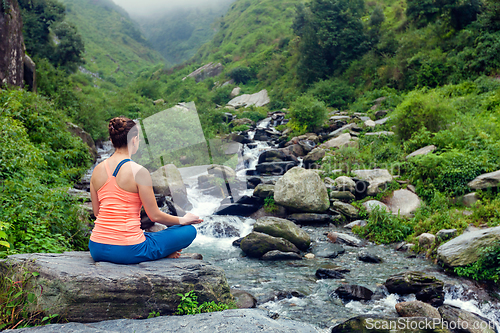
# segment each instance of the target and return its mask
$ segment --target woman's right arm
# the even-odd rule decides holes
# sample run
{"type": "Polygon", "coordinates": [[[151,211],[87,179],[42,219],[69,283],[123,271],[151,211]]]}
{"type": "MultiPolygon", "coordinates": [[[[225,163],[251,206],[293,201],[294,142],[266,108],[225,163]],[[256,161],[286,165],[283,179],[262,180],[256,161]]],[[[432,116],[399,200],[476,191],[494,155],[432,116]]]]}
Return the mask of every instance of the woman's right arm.
{"type": "Polygon", "coordinates": [[[188,213],[183,217],[172,216],[161,211],[158,207],[152,186],[152,182],[150,174],[144,167],[136,173],[136,181],[138,188],[138,192],[146,212],[151,221],[170,226],[173,225],[183,225],[198,224],[204,221],[194,214],[188,213]]]}

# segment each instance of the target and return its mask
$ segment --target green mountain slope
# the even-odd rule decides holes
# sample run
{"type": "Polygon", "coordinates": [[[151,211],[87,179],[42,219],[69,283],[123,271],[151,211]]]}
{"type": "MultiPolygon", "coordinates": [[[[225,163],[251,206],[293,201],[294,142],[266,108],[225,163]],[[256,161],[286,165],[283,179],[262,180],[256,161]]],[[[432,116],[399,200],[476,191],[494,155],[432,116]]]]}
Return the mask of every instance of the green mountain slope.
{"type": "Polygon", "coordinates": [[[215,21],[226,13],[230,5],[234,0],[220,0],[201,5],[185,8],[181,8],[170,11],[166,14],[155,17],[145,17],[136,19],[140,24],[146,36],[152,47],[160,52],[160,54],[172,64],[179,64],[191,58],[202,45],[210,41],[215,34],[216,30],[213,25],[215,21]]]}
{"type": "Polygon", "coordinates": [[[67,20],[76,25],[85,42],[85,69],[98,74],[103,78],[114,83],[121,85],[130,78],[135,76],[139,70],[146,66],[150,66],[164,61],[159,53],[152,49],[134,22],[130,19],[125,11],[109,0],[98,0],[94,1],[84,0],[61,0],[66,5],[67,15],[67,20]]]}

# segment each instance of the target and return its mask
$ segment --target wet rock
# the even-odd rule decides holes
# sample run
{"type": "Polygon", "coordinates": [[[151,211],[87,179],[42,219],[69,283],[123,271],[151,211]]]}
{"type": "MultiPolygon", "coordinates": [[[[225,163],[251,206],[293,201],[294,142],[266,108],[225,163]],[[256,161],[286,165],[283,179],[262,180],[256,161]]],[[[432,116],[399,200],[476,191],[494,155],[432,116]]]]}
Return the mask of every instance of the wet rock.
{"type": "Polygon", "coordinates": [[[337,211],[338,211],[350,219],[354,219],[358,218],[358,209],[355,207],[349,204],[338,201],[333,201],[331,205],[331,208],[337,211]]]}
{"type": "Polygon", "coordinates": [[[50,309],[51,313],[56,313],[70,321],[87,322],[96,322],[105,320],[127,318],[146,318],[151,310],[150,304],[155,304],[156,310],[164,314],[172,314],[176,311],[179,300],[177,293],[186,293],[195,287],[199,302],[210,301],[227,302],[232,299],[224,273],[222,269],[199,260],[187,259],[164,259],[132,265],[120,265],[104,262],[93,262],[89,252],[67,252],[60,254],[22,254],[10,256],[0,264],[11,266],[23,273],[27,270],[40,273],[33,281],[43,289],[37,300],[39,306],[44,309],[50,309]]]}
{"type": "Polygon", "coordinates": [[[419,300],[428,303],[434,306],[439,306],[443,304],[444,298],[444,291],[443,289],[444,283],[436,278],[417,271],[412,271],[410,272],[406,272],[395,274],[388,278],[384,284],[390,293],[396,293],[402,295],[414,293],[418,301],[419,300]]]}
{"type": "Polygon", "coordinates": [[[261,208],[263,204],[251,204],[231,203],[227,203],[221,205],[213,215],[226,215],[245,216],[249,216],[253,214],[261,208]]]}
{"type": "Polygon", "coordinates": [[[385,317],[371,314],[369,315],[361,315],[350,319],[334,327],[331,331],[331,333],[371,332],[382,333],[392,333],[396,332],[407,333],[451,333],[451,331],[443,327],[443,325],[439,319],[435,322],[431,318],[413,317],[405,318],[403,322],[401,318],[385,317]],[[409,329],[401,330],[396,330],[402,324],[409,329]],[[422,330],[418,328],[422,326],[422,330]]]}
{"type": "Polygon", "coordinates": [[[198,229],[201,233],[207,235],[211,235],[216,238],[224,238],[239,237],[240,233],[239,229],[229,223],[225,221],[209,221],[211,222],[206,222],[200,225],[198,229]]]}
{"type": "Polygon", "coordinates": [[[390,211],[389,207],[383,203],[379,201],[375,200],[370,200],[368,201],[367,201],[362,204],[365,208],[369,215],[370,214],[371,214],[374,209],[377,208],[381,210],[385,211],[389,213],[390,211]]]}
{"type": "Polygon", "coordinates": [[[336,289],[334,292],[338,297],[344,301],[350,301],[352,300],[357,301],[366,300],[370,300],[373,294],[371,290],[365,287],[357,285],[343,285],[336,289]]]}
{"type": "Polygon", "coordinates": [[[356,189],[356,184],[350,177],[344,176],[339,176],[341,177],[337,177],[333,182],[333,185],[340,191],[348,191],[352,193],[354,193],[356,189]]]}
{"type": "Polygon", "coordinates": [[[244,237],[240,237],[242,238],[239,238],[233,241],[232,244],[232,245],[236,247],[240,247],[241,243],[241,241],[242,241],[244,237]]]}
{"type": "Polygon", "coordinates": [[[339,255],[345,253],[345,249],[340,245],[339,244],[321,243],[315,243],[312,250],[313,254],[317,257],[322,258],[335,258],[339,255]]]}
{"type": "Polygon", "coordinates": [[[304,258],[307,259],[314,259],[315,257],[315,255],[311,253],[308,253],[304,255],[304,258]]]}
{"type": "Polygon", "coordinates": [[[220,63],[214,64],[216,63],[211,62],[197,69],[182,79],[183,80],[187,79],[188,78],[194,78],[197,83],[202,81],[208,78],[217,76],[221,74],[224,68],[224,66],[220,63]]]}
{"type": "Polygon", "coordinates": [[[189,259],[199,260],[203,260],[203,255],[198,253],[181,253],[181,254],[180,258],[182,259],[191,258],[189,259]]]}
{"type": "Polygon", "coordinates": [[[476,190],[494,187],[497,187],[500,182],[500,170],[494,172],[483,174],[475,178],[475,179],[468,183],[468,185],[471,189],[476,190]]]}
{"type": "Polygon", "coordinates": [[[367,225],[368,222],[365,220],[356,220],[344,226],[344,228],[351,229],[355,226],[363,227],[367,225]]]}
{"type": "Polygon", "coordinates": [[[184,209],[191,209],[192,206],[188,199],[187,194],[187,190],[180,173],[176,166],[173,164],[169,164],[160,168],[151,174],[152,183],[155,194],[159,194],[164,196],[168,196],[172,197],[173,201],[178,205],[184,209]]]}
{"type": "Polygon", "coordinates": [[[263,260],[272,261],[294,260],[302,260],[302,258],[299,254],[292,252],[282,252],[277,250],[273,250],[266,253],[259,259],[263,260]]]}
{"type": "Polygon", "coordinates": [[[359,239],[353,236],[346,234],[334,232],[329,232],[327,235],[328,239],[333,243],[337,243],[344,244],[355,247],[362,247],[365,245],[365,241],[359,239]]]}
{"type": "Polygon", "coordinates": [[[296,167],[290,170],[276,182],[274,198],[276,203],[291,209],[304,212],[314,212],[323,213],[329,208],[330,204],[326,187],[317,173],[296,167]]]}
{"type": "Polygon", "coordinates": [[[383,259],[375,255],[370,253],[363,252],[358,254],[358,259],[361,261],[371,263],[382,263],[383,261],[383,259]]]}
{"type": "Polygon", "coordinates": [[[254,231],[264,233],[268,235],[276,237],[283,238],[289,241],[299,248],[299,249],[304,251],[308,249],[311,243],[311,240],[309,234],[300,228],[294,223],[288,220],[274,217],[262,217],[255,222],[253,229],[254,231]]]}
{"type": "Polygon", "coordinates": [[[261,107],[266,105],[270,103],[270,101],[267,90],[264,89],[254,94],[245,94],[235,97],[226,104],[235,108],[244,107],[248,107],[254,105],[257,107],[261,107]]]}
{"type": "Polygon", "coordinates": [[[471,312],[455,307],[451,305],[444,305],[439,307],[438,311],[442,318],[445,323],[449,323],[451,327],[455,326],[457,328],[456,332],[473,333],[495,333],[496,331],[495,324],[487,319],[480,316],[471,312]],[[460,323],[460,329],[456,326],[460,323]]]}
{"type": "Polygon", "coordinates": [[[143,230],[146,232],[158,232],[167,229],[167,226],[166,226],[162,224],[153,222],[153,225],[152,225],[147,228],[143,230]]]}
{"type": "Polygon", "coordinates": [[[345,278],[344,273],[346,273],[350,271],[339,267],[336,269],[320,268],[316,270],[315,276],[319,279],[343,279],[345,278]]]}
{"type": "Polygon", "coordinates": [[[457,235],[457,229],[443,229],[439,231],[438,231],[436,235],[437,238],[443,241],[449,240],[457,235]]]}
{"type": "Polygon", "coordinates": [[[271,149],[272,150],[265,151],[261,154],[259,155],[258,164],[269,162],[280,162],[289,161],[289,158],[285,152],[281,150],[271,149]]]}
{"type": "Polygon", "coordinates": [[[54,332],[63,333],[109,333],[123,332],[146,333],[156,332],[169,333],[177,333],[220,332],[243,333],[255,332],[258,327],[259,331],[270,333],[294,332],[309,333],[316,333],[319,331],[313,325],[291,320],[287,320],[276,318],[271,318],[267,312],[259,309],[238,309],[236,310],[230,310],[185,316],[162,316],[144,320],[123,319],[89,324],[73,323],[55,324],[32,328],[25,328],[18,331],[23,332],[52,333],[54,332]]]}
{"type": "Polygon", "coordinates": [[[353,173],[361,180],[368,181],[369,185],[366,192],[368,196],[373,196],[384,190],[389,182],[391,182],[393,179],[392,175],[390,175],[389,171],[385,169],[374,169],[372,170],[354,170],[353,173]]]}
{"type": "Polygon", "coordinates": [[[271,197],[269,196],[274,196],[274,185],[266,184],[259,184],[254,190],[253,195],[257,197],[264,198],[271,197]]]}
{"type": "Polygon", "coordinates": [[[331,215],[326,214],[310,213],[296,213],[288,216],[287,219],[292,221],[298,224],[312,225],[323,224],[333,223],[339,219],[331,215]]]}
{"type": "Polygon", "coordinates": [[[469,232],[465,232],[461,235],[440,246],[437,251],[437,257],[438,261],[442,262],[445,266],[450,267],[464,266],[476,262],[480,256],[480,249],[488,246],[500,240],[500,227],[491,228],[481,229],[469,232]]]}
{"type": "Polygon", "coordinates": [[[262,233],[253,231],[242,240],[240,244],[240,248],[250,257],[259,258],[269,251],[278,250],[282,252],[294,252],[299,253],[299,249],[295,245],[289,241],[283,238],[279,238],[275,237],[262,233]]]}
{"type": "Polygon", "coordinates": [[[407,160],[413,157],[418,156],[426,155],[436,150],[436,146],[432,145],[430,145],[419,149],[408,155],[407,155],[405,159],[407,160]]]}
{"type": "Polygon", "coordinates": [[[419,246],[424,248],[428,248],[434,244],[435,240],[436,237],[432,234],[428,233],[424,233],[420,235],[418,239],[419,243],[419,246]]]}
{"type": "Polygon", "coordinates": [[[437,309],[426,303],[419,301],[411,301],[407,302],[402,302],[395,305],[396,310],[401,317],[417,317],[436,318],[441,319],[441,315],[437,309]]]}
{"type": "Polygon", "coordinates": [[[320,147],[325,149],[332,148],[340,148],[346,146],[351,139],[351,135],[348,133],[344,133],[335,138],[329,140],[321,145],[320,146],[320,147]]]}
{"type": "Polygon", "coordinates": [[[387,205],[393,214],[397,214],[408,217],[412,217],[417,209],[421,206],[421,201],[419,197],[414,193],[410,191],[405,189],[401,189],[393,192],[392,196],[388,198],[387,205]]]}
{"type": "Polygon", "coordinates": [[[347,191],[330,191],[329,194],[330,199],[335,200],[339,200],[347,202],[351,202],[357,199],[356,198],[351,192],[347,191]]]}
{"type": "Polygon", "coordinates": [[[297,165],[297,163],[292,161],[288,161],[286,162],[269,162],[263,163],[256,165],[256,171],[260,174],[261,174],[283,175],[297,165]]]}
{"type": "Polygon", "coordinates": [[[245,291],[232,288],[229,290],[235,299],[237,309],[243,309],[256,308],[257,303],[257,299],[252,295],[249,293],[245,291]]]}

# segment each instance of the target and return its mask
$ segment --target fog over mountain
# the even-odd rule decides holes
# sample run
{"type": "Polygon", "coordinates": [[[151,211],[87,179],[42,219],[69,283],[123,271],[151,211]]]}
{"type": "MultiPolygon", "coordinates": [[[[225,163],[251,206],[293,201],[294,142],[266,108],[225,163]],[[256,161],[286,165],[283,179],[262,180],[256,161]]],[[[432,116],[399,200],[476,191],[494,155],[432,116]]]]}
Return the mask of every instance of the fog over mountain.
{"type": "Polygon", "coordinates": [[[186,0],[182,1],[160,0],[145,0],[141,1],[131,0],[114,0],[115,3],[123,8],[133,17],[141,17],[162,15],[171,11],[182,8],[205,7],[208,5],[212,6],[216,5],[220,2],[227,2],[227,0],[186,0]]]}

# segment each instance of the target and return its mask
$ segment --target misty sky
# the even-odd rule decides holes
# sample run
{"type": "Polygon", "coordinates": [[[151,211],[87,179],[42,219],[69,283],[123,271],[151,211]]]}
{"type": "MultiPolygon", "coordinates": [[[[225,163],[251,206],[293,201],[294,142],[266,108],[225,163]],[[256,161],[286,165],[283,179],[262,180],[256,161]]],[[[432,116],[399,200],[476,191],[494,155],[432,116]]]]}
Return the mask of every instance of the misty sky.
{"type": "Polygon", "coordinates": [[[219,2],[227,2],[227,0],[185,0],[181,1],[177,0],[143,0],[139,1],[135,0],[113,0],[115,3],[123,8],[132,16],[146,16],[152,14],[158,14],[159,12],[163,13],[167,11],[175,8],[196,6],[209,4],[213,4],[219,2]]]}

